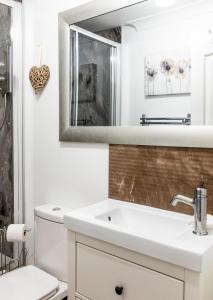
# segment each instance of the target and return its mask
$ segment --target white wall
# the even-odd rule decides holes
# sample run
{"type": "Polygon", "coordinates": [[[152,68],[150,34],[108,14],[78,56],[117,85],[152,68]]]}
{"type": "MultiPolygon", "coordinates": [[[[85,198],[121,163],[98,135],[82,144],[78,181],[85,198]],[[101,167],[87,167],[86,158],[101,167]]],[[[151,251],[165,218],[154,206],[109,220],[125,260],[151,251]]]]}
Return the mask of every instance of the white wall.
{"type": "Polygon", "coordinates": [[[123,84],[123,100],[126,104],[123,111],[122,117],[123,124],[139,125],[139,121],[142,113],[150,117],[161,117],[165,116],[174,117],[184,117],[191,112],[193,125],[200,125],[204,124],[204,55],[213,51],[213,41],[212,37],[209,33],[209,29],[213,29],[213,2],[206,0],[203,4],[173,11],[167,14],[152,16],[139,20],[128,22],[135,26],[136,30],[133,27],[123,26],[122,31],[123,52],[122,57],[122,68],[123,80],[125,80],[125,84],[123,84]],[[145,57],[157,53],[165,53],[187,49],[191,52],[192,73],[191,76],[191,95],[179,96],[156,97],[148,98],[145,97],[144,78],[145,73],[144,68],[145,57]]]}
{"type": "Polygon", "coordinates": [[[206,55],[205,64],[205,96],[206,104],[205,102],[206,108],[205,120],[207,125],[213,125],[213,100],[212,102],[213,96],[213,86],[212,82],[213,74],[213,51],[212,53],[207,56],[206,55]]]}
{"type": "Polygon", "coordinates": [[[90,1],[76,0],[24,0],[23,7],[24,53],[24,83],[23,87],[24,99],[24,132],[25,140],[24,144],[25,197],[25,207],[26,221],[29,226],[33,227],[33,208],[38,205],[45,203],[59,204],[67,207],[74,208],[89,204],[106,199],[108,192],[108,145],[61,143],[59,141],[59,103],[58,72],[58,12],[63,11],[72,7],[90,1]],[[51,75],[50,80],[46,88],[40,96],[35,96],[30,85],[28,77],[29,71],[32,66],[39,64],[39,46],[42,45],[42,63],[50,67],[51,75]]]}

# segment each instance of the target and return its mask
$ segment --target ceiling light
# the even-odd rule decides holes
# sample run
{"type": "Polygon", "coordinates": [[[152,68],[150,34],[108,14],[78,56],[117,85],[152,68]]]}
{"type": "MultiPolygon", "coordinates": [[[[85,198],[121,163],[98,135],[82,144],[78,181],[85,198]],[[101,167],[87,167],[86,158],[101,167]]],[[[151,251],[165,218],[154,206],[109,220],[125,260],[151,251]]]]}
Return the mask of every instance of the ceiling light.
{"type": "Polygon", "coordinates": [[[176,0],[155,0],[156,5],[160,7],[167,7],[171,6],[175,4],[176,0]]]}

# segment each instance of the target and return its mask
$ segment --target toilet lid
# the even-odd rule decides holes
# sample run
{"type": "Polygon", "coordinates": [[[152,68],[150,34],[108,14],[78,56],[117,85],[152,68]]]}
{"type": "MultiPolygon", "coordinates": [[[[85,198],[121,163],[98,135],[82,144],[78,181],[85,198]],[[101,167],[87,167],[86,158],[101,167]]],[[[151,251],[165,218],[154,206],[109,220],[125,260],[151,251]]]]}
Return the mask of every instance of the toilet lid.
{"type": "Polygon", "coordinates": [[[1,299],[8,300],[44,300],[48,299],[52,296],[57,293],[57,290],[59,286],[58,280],[54,277],[39,269],[34,266],[26,266],[15,270],[8,273],[0,277],[0,289],[1,299]]]}

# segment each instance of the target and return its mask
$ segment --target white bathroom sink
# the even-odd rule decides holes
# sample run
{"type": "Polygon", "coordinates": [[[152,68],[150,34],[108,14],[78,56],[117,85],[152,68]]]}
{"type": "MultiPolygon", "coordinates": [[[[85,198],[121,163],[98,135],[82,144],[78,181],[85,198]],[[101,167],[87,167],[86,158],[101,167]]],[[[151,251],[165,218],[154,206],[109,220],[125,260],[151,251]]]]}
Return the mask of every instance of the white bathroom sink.
{"type": "Polygon", "coordinates": [[[65,226],[70,230],[123,247],[165,261],[172,263],[197,272],[202,272],[208,268],[213,262],[213,229],[209,230],[209,235],[201,237],[197,236],[192,233],[193,227],[192,217],[187,215],[171,212],[149,207],[110,199],[96,204],[73,211],[65,215],[65,226]]]}
{"type": "Polygon", "coordinates": [[[122,229],[135,234],[135,235],[139,235],[143,234],[143,236],[149,238],[150,236],[155,239],[160,241],[164,240],[173,239],[179,236],[185,232],[189,229],[189,222],[188,217],[184,219],[176,216],[171,216],[158,211],[152,211],[140,210],[128,207],[122,207],[120,208],[112,209],[103,214],[95,216],[95,218],[116,226],[122,227],[122,229]]]}

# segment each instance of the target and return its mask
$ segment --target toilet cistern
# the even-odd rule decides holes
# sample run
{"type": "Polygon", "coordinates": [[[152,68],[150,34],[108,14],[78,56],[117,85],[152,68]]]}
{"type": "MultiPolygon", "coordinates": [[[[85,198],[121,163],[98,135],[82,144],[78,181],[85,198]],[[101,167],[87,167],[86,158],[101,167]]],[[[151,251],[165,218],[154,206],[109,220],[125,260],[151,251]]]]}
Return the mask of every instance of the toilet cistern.
{"type": "Polygon", "coordinates": [[[194,198],[190,198],[185,196],[179,195],[174,196],[170,202],[172,206],[176,206],[179,203],[183,203],[192,206],[194,210],[194,228],[193,233],[200,236],[208,235],[207,226],[207,191],[208,190],[203,187],[197,187],[195,191],[195,196],[194,198]]]}

